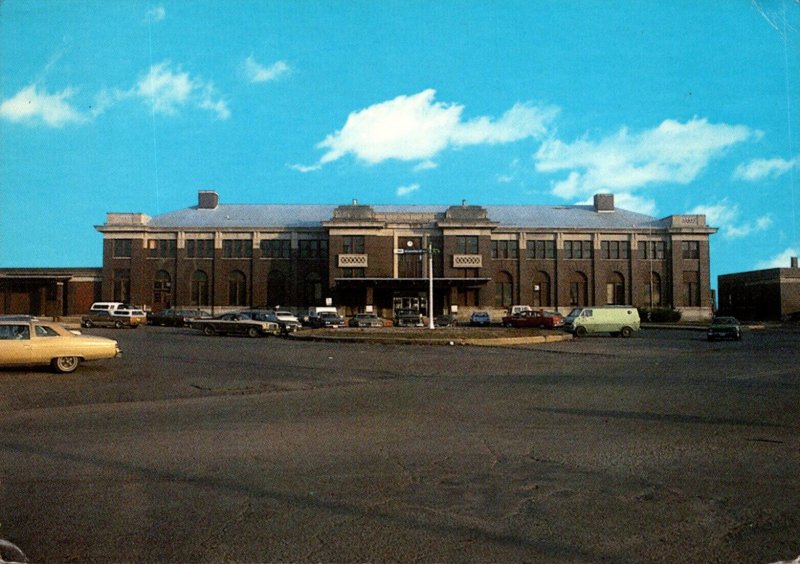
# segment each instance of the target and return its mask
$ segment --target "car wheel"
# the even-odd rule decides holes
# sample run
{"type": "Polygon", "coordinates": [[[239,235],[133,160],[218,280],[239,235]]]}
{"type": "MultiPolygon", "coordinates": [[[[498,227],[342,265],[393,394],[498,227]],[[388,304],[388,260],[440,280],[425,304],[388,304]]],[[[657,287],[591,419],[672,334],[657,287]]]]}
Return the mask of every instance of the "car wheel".
{"type": "Polygon", "coordinates": [[[215,331],[213,327],[209,325],[206,325],[203,329],[203,334],[207,336],[211,336],[215,335],[215,331]]]}
{"type": "Polygon", "coordinates": [[[580,326],[575,329],[575,336],[578,337],[584,337],[587,335],[587,331],[585,327],[581,326],[580,326]]]}
{"type": "Polygon", "coordinates": [[[633,332],[631,328],[629,327],[623,327],[620,333],[622,337],[627,338],[631,337],[633,332]]]}
{"type": "Polygon", "coordinates": [[[254,327],[249,327],[246,332],[247,336],[251,338],[255,338],[259,336],[259,330],[254,327]]]}
{"type": "Polygon", "coordinates": [[[80,363],[80,358],[73,356],[68,356],[66,357],[59,357],[52,360],[52,366],[54,370],[60,373],[70,373],[76,370],[80,363]]]}
{"type": "Polygon", "coordinates": [[[123,323],[121,321],[117,321],[114,323],[114,327],[117,329],[121,329],[123,327],[123,323]]]}
{"type": "Polygon", "coordinates": [[[91,328],[93,327],[93,323],[92,321],[87,319],[84,323],[83,326],[86,328],[91,328]]]}

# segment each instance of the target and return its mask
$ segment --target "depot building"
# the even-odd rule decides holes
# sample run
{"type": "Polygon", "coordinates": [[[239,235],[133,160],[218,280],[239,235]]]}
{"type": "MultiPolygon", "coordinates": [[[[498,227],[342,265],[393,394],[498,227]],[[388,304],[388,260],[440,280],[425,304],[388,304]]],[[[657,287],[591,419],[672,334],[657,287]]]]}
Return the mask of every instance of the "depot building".
{"type": "Polygon", "coordinates": [[[103,234],[102,300],[132,302],[157,310],[169,307],[200,307],[219,312],[253,306],[282,307],[300,312],[311,306],[333,304],[346,316],[369,310],[388,318],[400,307],[416,307],[429,315],[428,286],[433,274],[433,314],[456,313],[461,319],[480,309],[497,316],[514,303],[567,312],[574,306],[616,304],[681,310],[684,319],[703,319],[712,316],[709,263],[709,236],[717,231],[700,215],[674,215],[659,219],[615,207],[613,194],[596,194],[593,205],[557,206],[485,206],[471,205],[433,206],[327,205],[223,205],[215,191],[199,191],[198,205],[152,217],[139,213],[108,213],[106,223],[95,228],[103,234]]]}

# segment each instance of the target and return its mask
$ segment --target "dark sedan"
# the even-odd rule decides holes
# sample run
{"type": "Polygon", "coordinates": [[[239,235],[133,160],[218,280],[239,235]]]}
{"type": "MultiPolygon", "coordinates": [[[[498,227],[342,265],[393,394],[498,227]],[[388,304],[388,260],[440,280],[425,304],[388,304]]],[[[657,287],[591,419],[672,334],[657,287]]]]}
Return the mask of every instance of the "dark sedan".
{"type": "Polygon", "coordinates": [[[148,313],[147,320],[149,325],[167,326],[184,327],[189,325],[189,321],[194,318],[210,318],[211,314],[206,311],[195,309],[182,309],[171,308],[156,312],[148,313]]]}
{"type": "Polygon", "coordinates": [[[254,338],[256,337],[280,334],[280,329],[277,323],[265,321],[260,321],[252,319],[245,313],[228,313],[217,317],[206,319],[192,319],[189,327],[202,331],[205,335],[210,336],[220,334],[226,334],[243,335],[254,338]]]}
{"type": "Polygon", "coordinates": [[[513,315],[503,317],[502,324],[506,327],[524,328],[528,327],[541,328],[555,328],[564,326],[564,319],[562,315],[557,312],[537,311],[523,311],[513,315]]]}
{"type": "Polygon", "coordinates": [[[337,314],[332,312],[323,312],[311,320],[312,327],[319,328],[330,328],[345,327],[344,319],[337,314]]]}
{"type": "Polygon", "coordinates": [[[715,317],[707,330],[707,337],[708,341],[712,341],[724,339],[741,340],[742,336],[741,327],[739,321],[733,317],[715,317]]]}
{"type": "Polygon", "coordinates": [[[359,313],[350,318],[348,325],[351,327],[384,327],[384,321],[374,313],[359,313]]]}
{"type": "Polygon", "coordinates": [[[250,310],[241,313],[248,316],[253,319],[260,321],[264,321],[276,323],[279,326],[281,334],[285,336],[289,334],[297,331],[301,328],[301,324],[296,319],[278,316],[278,313],[272,310],[250,310]]]}

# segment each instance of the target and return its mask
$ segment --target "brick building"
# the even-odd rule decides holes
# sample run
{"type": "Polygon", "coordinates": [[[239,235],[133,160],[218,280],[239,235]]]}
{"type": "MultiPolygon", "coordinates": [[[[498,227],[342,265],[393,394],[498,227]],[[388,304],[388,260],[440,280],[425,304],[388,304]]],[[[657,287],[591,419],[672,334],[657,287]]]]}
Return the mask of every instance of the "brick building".
{"type": "Polygon", "coordinates": [[[742,320],[780,320],[792,317],[800,314],[800,270],[797,257],[792,257],[789,268],[775,268],[731,274],[718,276],[719,309],[721,314],[732,315],[742,320]]]}
{"type": "Polygon", "coordinates": [[[106,223],[96,228],[104,234],[102,298],[143,304],[156,310],[171,306],[203,306],[218,312],[253,305],[285,306],[298,310],[332,301],[345,315],[370,308],[387,317],[398,307],[418,306],[427,313],[428,261],[422,250],[433,247],[434,314],[457,309],[460,318],[479,308],[498,314],[513,303],[566,311],[575,305],[626,304],[680,309],[685,318],[707,318],[712,312],[709,265],[709,235],[716,232],[701,215],[670,216],[660,219],[615,208],[613,194],[595,195],[594,205],[580,206],[427,206],[308,205],[224,205],[213,191],[200,191],[197,206],[150,217],[140,213],[108,213],[106,223]]]}
{"type": "Polygon", "coordinates": [[[94,301],[99,300],[102,285],[101,281],[102,269],[98,268],[1,268],[0,273],[0,314],[26,314],[49,317],[58,317],[85,313],[94,301]]]}

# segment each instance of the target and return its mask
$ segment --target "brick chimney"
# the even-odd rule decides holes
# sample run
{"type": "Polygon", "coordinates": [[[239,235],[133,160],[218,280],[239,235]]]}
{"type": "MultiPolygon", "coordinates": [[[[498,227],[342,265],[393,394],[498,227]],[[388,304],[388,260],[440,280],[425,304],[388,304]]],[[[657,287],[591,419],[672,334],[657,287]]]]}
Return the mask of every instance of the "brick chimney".
{"type": "Polygon", "coordinates": [[[199,191],[198,196],[198,209],[215,209],[218,205],[219,199],[218,194],[214,191],[199,191]]]}
{"type": "Polygon", "coordinates": [[[798,257],[791,257],[790,262],[792,270],[793,269],[798,269],[798,257]]]}
{"type": "Polygon", "coordinates": [[[614,194],[595,194],[594,197],[594,208],[596,212],[613,212],[615,208],[614,203],[614,194]]]}

